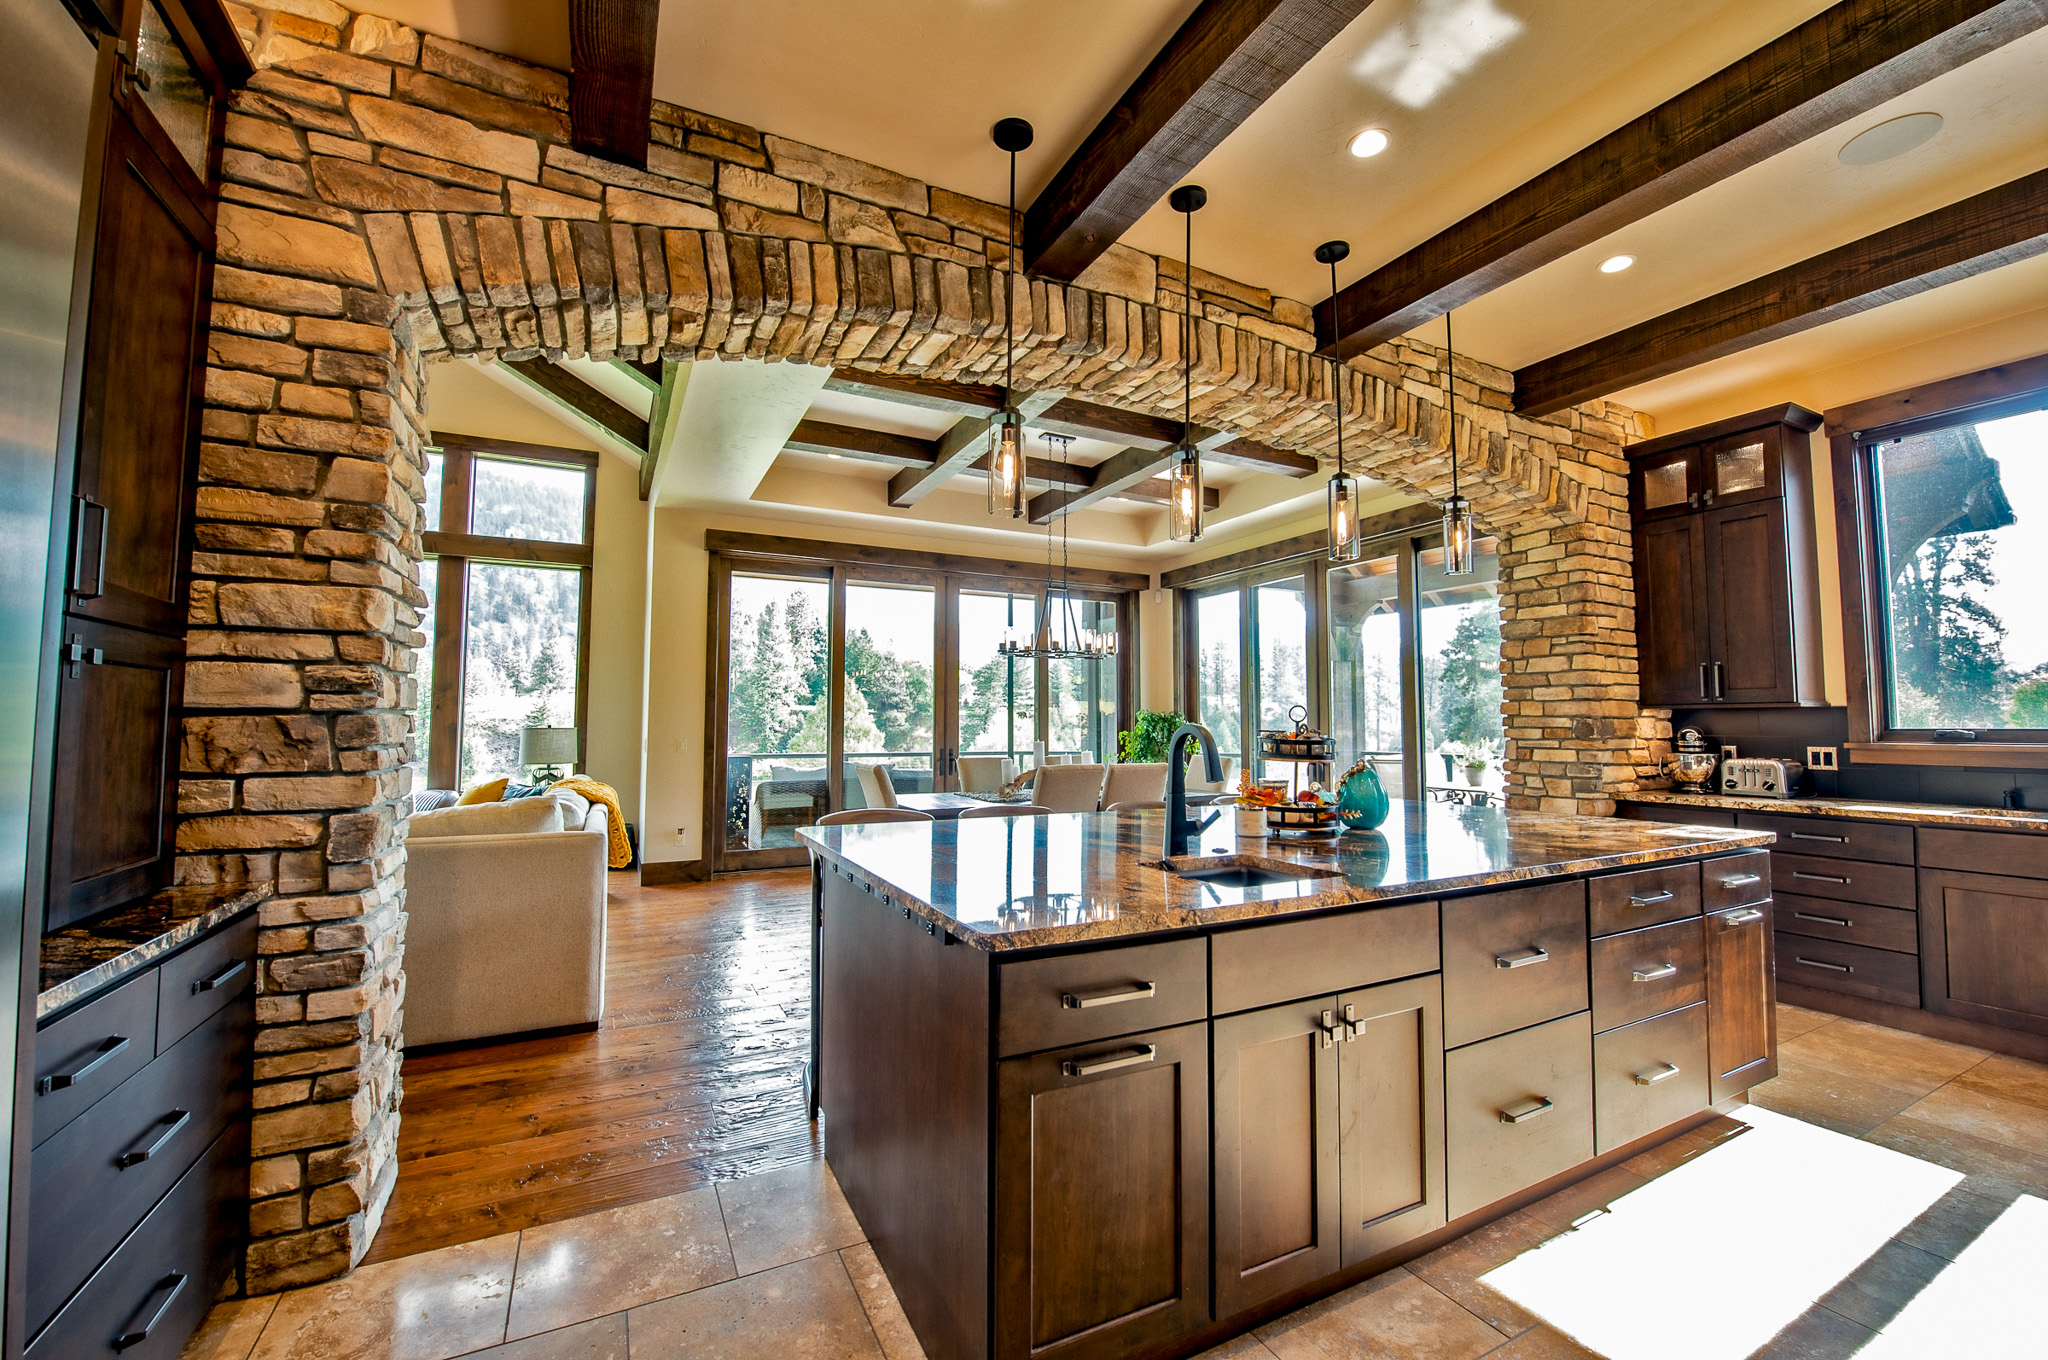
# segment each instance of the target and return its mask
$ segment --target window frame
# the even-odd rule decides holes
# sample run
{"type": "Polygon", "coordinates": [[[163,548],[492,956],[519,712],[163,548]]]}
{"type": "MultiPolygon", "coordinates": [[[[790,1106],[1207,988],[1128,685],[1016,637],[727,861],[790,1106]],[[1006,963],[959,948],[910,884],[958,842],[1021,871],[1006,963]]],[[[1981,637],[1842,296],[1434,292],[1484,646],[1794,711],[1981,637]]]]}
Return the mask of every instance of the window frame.
{"type": "Polygon", "coordinates": [[[1921,386],[1826,412],[1833,482],[1850,757],[1860,763],[1960,767],[2037,768],[2048,761],[2048,729],[1974,729],[1975,740],[1936,741],[1927,730],[1891,727],[1886,583],[1882,578],[1874,450],[1884,442],[1910,434],[2048,409],[2048,354],[2037,358],[1921,386]]]}
{"type": "Polygon", "coordinates": [[[576,768],[583,768],[587,759],[589,674],[598,452],[434,431],[427,448],[441,455],[440,524],[457,528],[421,528],[422,555],[437,562],[431,638],[432,676],[429,703],[427,787],[460,788],[469,564],[573,568],[579,573],[575,721],[578,736],[576,768]],[[478,459],[579,466],[585,470],[582,543],[572,544],[520,538],[484,536],[468,533],[475,466],[478,459]]]}

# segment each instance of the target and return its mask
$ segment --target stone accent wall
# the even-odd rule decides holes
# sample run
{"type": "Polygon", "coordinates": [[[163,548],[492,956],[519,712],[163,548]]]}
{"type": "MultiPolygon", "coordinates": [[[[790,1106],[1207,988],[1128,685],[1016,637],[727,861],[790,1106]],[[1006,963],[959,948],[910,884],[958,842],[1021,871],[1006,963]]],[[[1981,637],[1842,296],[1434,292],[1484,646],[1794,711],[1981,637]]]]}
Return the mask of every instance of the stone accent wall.
{"type": "MultiPolygon", "coordinates": [[[[274,882],[263,920],[254,1188],[246,1285],[256,1292],[341,1274],[366,1251],[395,1174],[403,988],[403,843],[419,585],[423,363],[443,355],[795,362],[998,382],[1006,315],[1018,331],[1018,386],[1178,417],[1185,271],[1179,263],[1116,246],[1073,286],[1033,279],[1010,293],[1002,208],[711,115],[656,103],[646,172],[587,158],[568,148],[565,77],[320,0],[268,10],[228,6],[260,69],[229,114],[202,447],[178,846],[184,882],[274,882]]],[[[1460,358],[1457,373],[1466,491],[1502,543],[1509,762],[1517,805],[1603,812],[1656,755],[1668,728],[1637,710],[1622,443],[1648,433],[1635,413],[1600,402],[1532,422],[1510,414],[1511,375],[1460,358]]],[[[1195,416],[1200,422],[1328,459],[1340,396],[1356,470],[1430,497],[1449,491],[1440,352],[1403,340],[1350,361],[1334,394],[1303,302],[1195,270],[1195,416]]]]}

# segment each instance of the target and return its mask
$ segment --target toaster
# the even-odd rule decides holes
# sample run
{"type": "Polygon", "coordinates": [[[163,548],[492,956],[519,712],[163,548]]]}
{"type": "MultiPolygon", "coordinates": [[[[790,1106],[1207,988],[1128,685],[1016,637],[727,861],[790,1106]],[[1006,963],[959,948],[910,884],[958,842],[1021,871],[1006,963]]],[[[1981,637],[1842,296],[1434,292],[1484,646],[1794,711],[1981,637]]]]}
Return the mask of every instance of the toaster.
{"type": "Polygon", "coordinates": [[[1719,777],[1720,792],[1729,795],[1784,799],[1792,798],[1805,769],[1799,761],[1773,758],[1734,758],[1722,762],[1719,777]]]}

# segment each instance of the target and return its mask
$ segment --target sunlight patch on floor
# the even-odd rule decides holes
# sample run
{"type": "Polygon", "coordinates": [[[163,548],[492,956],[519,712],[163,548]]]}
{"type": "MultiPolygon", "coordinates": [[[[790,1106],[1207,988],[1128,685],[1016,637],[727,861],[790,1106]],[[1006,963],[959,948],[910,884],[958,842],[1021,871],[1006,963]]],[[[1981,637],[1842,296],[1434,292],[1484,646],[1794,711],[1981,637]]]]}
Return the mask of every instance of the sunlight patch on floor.
{"type": "Polygon", "coordinates": [[[1483,1276],[1487,1284],[1611,1360],[1741,1360],[1763,1345],[1963,1178],[1956,1172],[1749,1105],[1737,1115],[1751,1129],[1614,1202],[1606,1213],[1483,1276]]]}
{"type": "Polygon", "coordinates": [[[1858,1360],[1921,1360],[1934,1356],[2013,1357],[2048,1353],[2042,1339],[2038,1313],[2043,1273],[2048,1270],[2048,1201],[2022,1195],[1903,1309],[1875,1340],[1858,1352],[1858,1360]]]}

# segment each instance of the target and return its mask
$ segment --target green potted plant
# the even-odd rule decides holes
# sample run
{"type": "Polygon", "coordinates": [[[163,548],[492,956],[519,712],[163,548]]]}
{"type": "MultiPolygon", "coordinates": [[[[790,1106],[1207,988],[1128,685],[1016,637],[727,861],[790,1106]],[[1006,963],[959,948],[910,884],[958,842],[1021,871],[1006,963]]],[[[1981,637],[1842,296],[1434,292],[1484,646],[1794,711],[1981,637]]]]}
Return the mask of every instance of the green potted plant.
{"type": "Polygon", "coordinates": [[[1121,763],[1163,763],[1167,757],[1167,748],[1173,734],[1186,719],[1179,714],[1171,711],[1141,709],[1135,714],[1133,728],[1118,733],[1118,755],[1121,763]]]}
{"type": "Polygon", "coordinates": [[[1463,764],[1465,780],[1468,785],[1474,787],[1480,786],[1484,773],[1488,767],[1488,761],[1484,756],[1475,753],[1466,755],[1463,764]]]}

